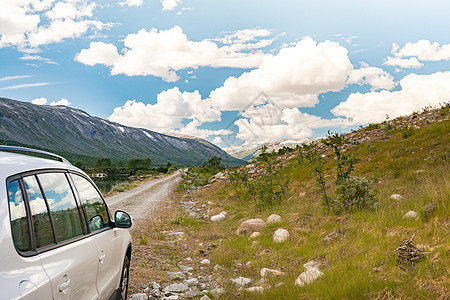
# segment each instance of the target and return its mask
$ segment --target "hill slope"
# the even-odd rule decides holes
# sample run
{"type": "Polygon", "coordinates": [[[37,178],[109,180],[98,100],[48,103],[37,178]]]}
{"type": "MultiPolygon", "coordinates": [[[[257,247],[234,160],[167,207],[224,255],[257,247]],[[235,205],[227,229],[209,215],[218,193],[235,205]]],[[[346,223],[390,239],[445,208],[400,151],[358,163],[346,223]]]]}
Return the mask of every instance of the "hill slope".
{"type": "Polygon", "coordinates": [[[59,153],[71,160],[82,160],[92,164],[98,157],[109,157],[114,160],[122,160],[126,161],[132,158],[143,158],[150,157],[154,164],[164,164],[169,162],[181,165],[199,165],[212,156],[221,157],[224,164],[237,165],[242,162],[232,157],[218,147],[202,139],[170,136],[143,129],[128,127],[99,118],[91,116],[84,111],[64,106],[40,106],[29,103],[12,100],[0,97],[0,144],[15,144],[32,146],[59,153]]]}

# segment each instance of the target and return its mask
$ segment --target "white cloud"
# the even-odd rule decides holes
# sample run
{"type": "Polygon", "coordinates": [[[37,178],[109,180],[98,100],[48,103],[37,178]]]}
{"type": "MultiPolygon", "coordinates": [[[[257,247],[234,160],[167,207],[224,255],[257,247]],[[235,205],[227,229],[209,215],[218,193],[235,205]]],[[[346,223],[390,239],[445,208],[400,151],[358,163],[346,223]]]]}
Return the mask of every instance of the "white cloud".
{"type": "Polygon", "coordinates": [[[172,133],[186,135],[194,136],[204,138],[208,138],[206,137],[217,135],[225,135],[232,134],[232,130],[223,129],[217,130],[203,129],[199,129],[198,127],[203,124],[199,121],[200,120],[194,119],[192,121],[185,126],[180,128],[181,129],[173,129],[168,132],[172,133]]]}
{"type": "Polygon", "coordinates": [[[125,0],[118,3],[120,4],[118,5],[123,6],[139,6],[143,5],[143,0],[125,0]]]}
{"type": "Polygon", "coordinates": [[[427,40],[420,40],[414,43],[408,41],[401,49],[398,44],[394,43],[392,46],[392,53],[397,57],[416,57],[422,61],[431,61],[450,60],[450,44],[445,44],[441,45],[437,42],[432,43],[427,40]]]}
{"type": "Polygon", "coordinates": [[[399,81],[402,90],[390,92],[385,90],[378,92],[372,92],[364,94],[360,93],[352,93],[346,100],[330,111],[335,115],[350,118],[354,124],[364,124],[384,121],[387,114],[392,118],[399,116],[410,114],[428,105],[435,106],[441,103],[450,101],[450,71],[445,72],[439,72],[428,75],[418,75],[413,73],[406,76],[399,81]]]}
{"type": "Polygon", "coordinates": [[[380,68],[368,66],[366,63],[361,63],[361,68],[352,70],[349,74],[347,81],[348,84],[356,84],[361,85],[368,84],[372,86],[371,90],[385,89],[390,90],[395,87],[396,84],[392,75],[380,68]]]}
{"type": "Polygon", "coordinates": [[[339,91],[345,87],[348,74],[353,68],[348,57],[348,51],[337,43],[329,41],[317,43],[311,37],[306,37],[294,46],[281,49],[277,55],[267,55],[258,68],[244,73],[238,77],[229,77],[222,86],[212,91],[209,96],[217,106],[224,110],[241,110],[249,106],[263,92],[268,95],[272,102],[282,108],[293,107],[311,107],[318,103],[318,95],[330,91],[339,91]]]}
{"type": "Polygon", "coordinates": [[[388,56],[383,63],[383,65],[393,66],[397,66],[401,68],[420,68],[424,66],[424,64],[419,61],[416,57],[411,57],[407,59],[399,57],[392,57],[388,56]]]}
{"type": "Polygon", "coordinates": [[[181,0],[161,0],[162,7],[162,11],[171,10],[175,9],[180,3],[181,5],[181,0]]]}
{"type": "Polygon", "coordinates": [[[31,75],[19,75],[17,76],[9,76],[0,78],[0,82],[3,81],[11,80],[20,79],[32,77],[31,75]]]}
{"type": "Polygon", "coordinates": [[[48,105],[53,106],[59,106],[57,105],[64,106],[68,106],[72,103],[70,102],[65,98],[60,99],[62,100],[57,101],[53,101],[48,105]]]}
{"type": "Polygon", "coordinates": [[[216,145],[219,145],[224,143],[224,140],[221,138],[223,137],[217,136],[210,142],[216,145]]]}
{"type": "Polygon", "coordinates": [[[211,106],[211,100],[202,100],[198,91],[191,92],[181,92],[178,87],[164,91],[158,94],[156,104],[146,104],[132,100],[127,101],[123,106],[115,108],[108,120],[129,126],[144,128],[161,132],[170,132],[170,130],[183,127],[182,121],[185,119],[197,119],[196,123],[191,124],[191,127],[184,129],[192,131],[193,125],[198,123],[210,122],[220,120],[221,112],[211,106]]]}
{"type": "Polygon", "coordinates": [[[45,62],[49,64],[53,64],[57,65],[59,64],[55,62],[48,58],[45,58],[41,56],[37,55],[34,55],[26,54],[18,59],[23,60],[36,60],[45,62]]]}
{"type": "Polygon", "coordinates": [[[32,100],[31,103],[37,105],[45,105],[47,103],[47,99],[44,97],[40,97],[42,98],[37,98],[32,100]]]}
{"type": "Polygon", "coordinates": [[[175,26],[170,29],[158,31],[155,27],[149,31],[142,29],[134,34],[129,34],[124,41],[124,49],[119,53],[114,45],[98,42],[92,43],[88,49],[83,49],[76,55],[75,60],[88,65],[101,64],[111,67],[111,75],[125,74],[129,76],[150,75],[161,77],[166,81],[171,82],[179,80],[176,71],[191,68],[196,68],[201,66],[243,68],[253,68],[258,66],[266,55],[260,51],[240,52],[227,46],[221,47],[209,40],[190,41],[179,26],[175,26]],[[108,59],[102,57],[106,51],[108,59]]]}
{"type": "Polygon", "coordinates": [[[41,83],[36,83],[22,84],[14,85],[0,88],[0,90],[6,90],[17,89],[33,87],[45,86],[54,84],[56,83],[44,82],[39,82],[41,83]]]}
{"type": "Polygon", "coordinates": [[[98,20],[92,19],[94,9],[96,4],[87,0],[75,1],[56,2],[53,0],[40,1],[36,0],[24,0],[18,1],[0,0],[0,47],[12,46],[16,46],[20,49],[26,49],[29,47],[36,47],[50,43],[59,42],[66,38],[70,38],[79,37],[90,30],[96,31],[106,29],[112,26],[110,23],[106,24],[98,20]]]}

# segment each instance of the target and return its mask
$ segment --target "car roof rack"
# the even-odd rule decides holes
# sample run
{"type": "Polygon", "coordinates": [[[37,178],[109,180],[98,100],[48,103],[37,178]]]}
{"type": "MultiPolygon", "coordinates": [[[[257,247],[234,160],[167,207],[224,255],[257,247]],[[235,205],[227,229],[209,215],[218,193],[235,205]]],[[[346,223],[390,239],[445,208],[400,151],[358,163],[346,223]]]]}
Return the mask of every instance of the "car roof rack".
{"type": "Polygon", "coordinates": [[[17,153],[28,154],[37,154],[49,157],[57,160],[64,163],[71,164],[68,160],[61,156],[46,151],[29,148],[13,146],[10,146],[0,145],[0,151],[17,153]]]}

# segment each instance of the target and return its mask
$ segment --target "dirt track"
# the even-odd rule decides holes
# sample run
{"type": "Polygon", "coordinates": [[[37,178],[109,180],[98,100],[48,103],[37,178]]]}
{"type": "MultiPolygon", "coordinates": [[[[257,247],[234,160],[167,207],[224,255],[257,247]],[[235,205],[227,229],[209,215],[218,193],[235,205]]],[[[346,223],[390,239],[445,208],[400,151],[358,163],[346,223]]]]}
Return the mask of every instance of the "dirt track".
{"type": "Polygon", "coordinates": [[[132,216],[134,221],[138,221],[142,219],[147,215],[152,212],[158,202],[164,200],[180,181],[181,169],[173,174],[159,179],[148,181],[129,191],[121,193],[105,198],[106,201],[112,213],[113,212],[118,209],[126,211],[132,216]]]}

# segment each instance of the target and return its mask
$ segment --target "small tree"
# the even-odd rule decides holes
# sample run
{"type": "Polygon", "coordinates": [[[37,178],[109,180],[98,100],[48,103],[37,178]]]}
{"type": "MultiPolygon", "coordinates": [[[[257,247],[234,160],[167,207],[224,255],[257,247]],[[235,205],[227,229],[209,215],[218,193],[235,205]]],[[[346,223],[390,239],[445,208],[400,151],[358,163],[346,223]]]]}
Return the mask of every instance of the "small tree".
{"type": "Polygon", "coordinates": [[[138,171],[143,172],[149,172],[150,170],[151,162],[152,162],[150,158],[142,159],[137,158],[133,158],[128,161],[128,167],[129,171],[133,174],[136,174],[138,171]]]}

